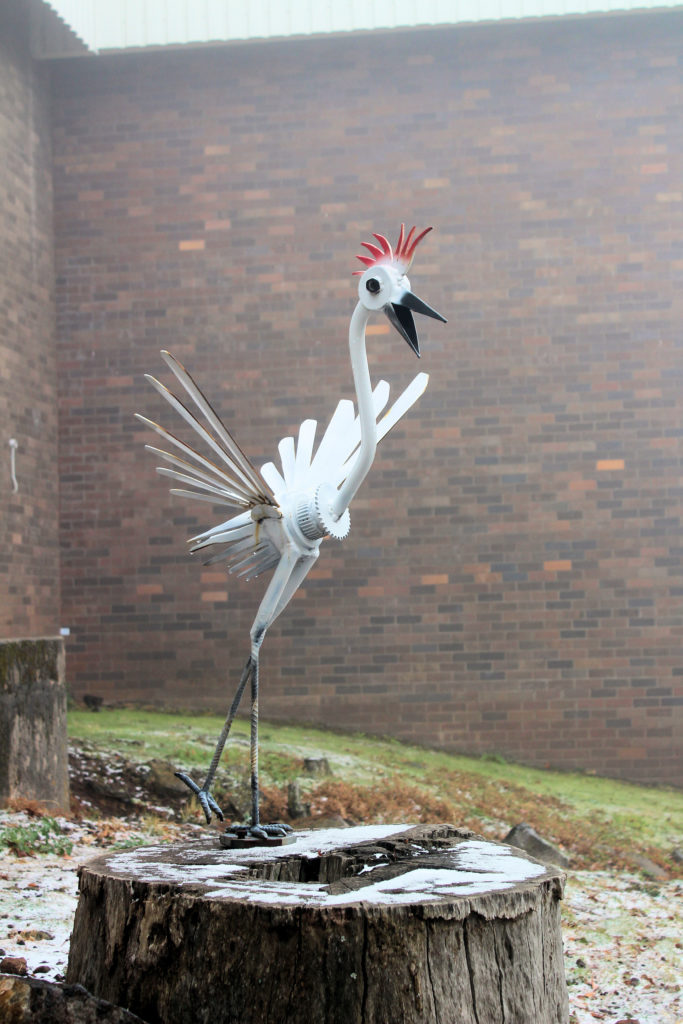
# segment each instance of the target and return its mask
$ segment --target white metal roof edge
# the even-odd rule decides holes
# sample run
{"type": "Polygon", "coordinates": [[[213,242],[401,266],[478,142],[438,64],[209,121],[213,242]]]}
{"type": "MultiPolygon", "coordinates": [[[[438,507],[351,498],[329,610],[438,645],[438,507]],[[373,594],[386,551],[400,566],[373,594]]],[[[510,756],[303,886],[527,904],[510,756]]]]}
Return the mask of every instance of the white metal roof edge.
{"type": "MultiPolygon", "coordinates": [[[[63,22],[70,12],[81,12],[74,36],[85,41],[83,47],[69,52],[42,54],[51,57],[98,53],[111,55],[132,52],[218,47],[245,43],[313,39],[451,27],[565,20],[632,15],[660,14],[683,9],[683,0],[655,0],[650,4],[641,0],[512,0],[421,0],[421,12],[427,7],[436,13],[446,7],[459,10],[462,14],[441,20],[416,20],[335,28],[331,30],[315,30],[313,21],[298,20],[287,32],[266,31],[266,20],[254,21],[252,31],[247,22],[233,21],[231,33],[215,34],[210,31],[212,23],[208,15],[203,25],[204,33],[193,33],[188,22],[184,24],[185,38],[177,38],[181,31],[166,22],[164,30],[155,22],[155,30],[151,31],[150,11],[199,9],[191,0],[134,0],[138,21],[133,25],[126,23],[124,8],[129,8],[128,0],[114,0],[113,6],[118,14],[119,26],[115,31],[97,19],[106,6],[103,0],[48,0],[41,0],[41,6],[48,6],[63,22]],[[479,11],[479,16],[465,17],[465,12],[479,11]],[[517,10],[516,14],[493,13],[496,8],[499,12],[517,10]]],[[[410,5],[411,0],[394,0],[395,6],[410,5]]],[[[207,1],[205,12],[212,6],[212,0],[207,1]]],[[[268,25],[275,30],[276,24],[271,21],[268,25]]],[[[199,29],[199,20],[193,23],[199,29]]]]}

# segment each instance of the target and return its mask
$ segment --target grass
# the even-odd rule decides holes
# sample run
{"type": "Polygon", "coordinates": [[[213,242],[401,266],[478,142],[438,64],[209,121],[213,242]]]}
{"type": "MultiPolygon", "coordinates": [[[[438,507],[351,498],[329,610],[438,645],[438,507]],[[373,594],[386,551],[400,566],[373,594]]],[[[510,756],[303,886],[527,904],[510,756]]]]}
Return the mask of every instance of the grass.
{"type": "Polygon", "coordinates": [[[20,857],[45,854],[70,855],[74,844],[64,836],[58,823],[51,817],[45,816],[26,825],[13,825],[0,826],[0,849],[6,849],[20,857]]]}
{"type": "MultiPolygon", "coordinates": [[[[360,734],[344,734],[311,727],[263,723],[261,729],[261,782],[274,816],[286,809],[286,784],[303,776],[303,758],[325,756],[333,773],[325,780],[301,779],[305,798],[315,815],[337,815],[357,821],[449,821],[501,839],[516,822],[525,821],[571,856],[573,866],[587,868],[626,867],[633,871],[632,854],[647,857],[676,877],[682,869],[670,855],[683,834],[683,792],[666,787],[647,787],[583,774],[536,769],[490,757],[472,758],[360,734]]],[[[70,738],[99,752],[116,751],[139,763],[159,757],[192,772],[205,770],[223,720],[217,716],[178,714],[130,709],[104,709],[98,713],[73,709],[69,715],[70,738]]],[[[222,763],[223,771],[247,773],[248,722],[237,720],[222,763]]]]}

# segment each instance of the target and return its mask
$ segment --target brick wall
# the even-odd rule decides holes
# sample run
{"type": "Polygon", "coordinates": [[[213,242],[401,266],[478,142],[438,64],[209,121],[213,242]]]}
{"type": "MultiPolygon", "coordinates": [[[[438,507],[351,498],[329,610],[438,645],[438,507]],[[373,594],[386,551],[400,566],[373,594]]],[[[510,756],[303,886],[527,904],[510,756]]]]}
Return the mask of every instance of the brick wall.
{"type": "Polygon", "coordinates": [[[74,687],[114,698],[225,708],[237,678],[263,584],[238,582],[186,555],[185,540],[216,519],[209,507],[169,497],[132,412],[171,417],[140,375],[164,370],[157,351],[166,347],[187,363],[256,464],[275,455],[277,441],[310,415],[325,423],[339,397],[352,395],[345,333],[354,303],[353,256],[372,230],[395,234],[401,220],[436,225],[410,275],[417,293],[451,319],[448,326],[422,321],[422,363],[377,321],[368,342],[372,372],[401,388],[419,368],[431,373],[430,387],[411,416],[384,443],[352,510],[352,532],[343,546],[329,540],[305,586],[266,639],[262,663],[262,713],[388,733],[463,750],[638,779],[680,782],[683,608],[681,505],[683,258],[681,13],[583,20],[375,34],[75,61],[55,68],[54,131],[57,242],[64,621],[74,632],[67,651],[74,687]]]}
{"type": "Polygon", "coordinates": [[[0,638],[53,635],[59,626],[58,495],[52,201],[48,68],[35,63],[29,53],[28,6],[15,0],[8,0],[0,9],[0,301],[0,638]],[[10,481],[10,438],[17,440],[16,473],[19,490],[14,493],[10,481]]]}

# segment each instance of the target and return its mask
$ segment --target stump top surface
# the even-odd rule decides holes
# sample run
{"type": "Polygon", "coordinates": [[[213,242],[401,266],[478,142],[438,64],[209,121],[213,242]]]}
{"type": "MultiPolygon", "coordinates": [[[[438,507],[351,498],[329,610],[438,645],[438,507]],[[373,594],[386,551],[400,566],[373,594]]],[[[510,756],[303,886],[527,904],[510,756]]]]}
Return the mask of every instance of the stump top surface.
{"type": "Polygon", "coordinates": [[[330,908],[363,904],[406,906],[418,904],[452,905],[460,901],[471,906],[472,900],[506,892],[517,896],[545,881],[558,885],[561,894],[563,877],[560,871],[539,863],[521,851],[449,825],[414,826],[397,824],[298,832],[295,844],[278,848],[222,849],[216,836],[184,842],[143,847],[111,853],[89,862],[80,870],[86,875],[107,876],[211,900],[229,900],[258,904],[330,908]]]}

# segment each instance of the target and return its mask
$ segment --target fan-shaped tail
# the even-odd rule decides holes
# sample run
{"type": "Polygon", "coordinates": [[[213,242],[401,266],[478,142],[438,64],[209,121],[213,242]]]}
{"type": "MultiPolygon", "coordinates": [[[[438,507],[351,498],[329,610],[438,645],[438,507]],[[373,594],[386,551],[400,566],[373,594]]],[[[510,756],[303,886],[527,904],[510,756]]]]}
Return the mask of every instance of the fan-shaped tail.
{"type": "Polygon", "coordinates": [[[228,520],[192,539],[192,551],[208,551],[210,555],[206,565],[224,561],[229,570],[247,578],[252,578],[276,565],[280,556],[278,549],[261,528],[256,520],[268,515],[268,509],[277,517],[275,496],[271,487],[245,455],[184,367],[165,350],[161,355],[201,415],[201,420],[168,389],[152,376],[146,375],[148,381],[189,425],[215,458],[204,455],[162,426],[138,414],[137,418],[161,436],[167,444],[181,454],[145,445],[166,464],[156,468],[159,474],[185,486],[171,488],[172,494],[234,509],[238,512],[228,520]],[[252,510],[260,506],[263,511],[252,518],[252,510]]]}
{"type": "Polygon", "coordinates": [[[272,489],[243,452],[185,368],[168,352],[162,351],[163,358],[203,418],[203,422],[167,388],[150,374],[145,377],[180,416],[191,426],[195,433],[218,459],[208,458],[178,438],[164,427],[138,414],[137,418],[160,435],[165,441],[185,455],[184,460],[173,453],[150,446],[145,446],[169,465],[156,468],[160,474],[194,489],[192,490],[173,488],[170,493],[236,508],[248,508],[258,505],[272,505],[276,503],[272,489]]]}

